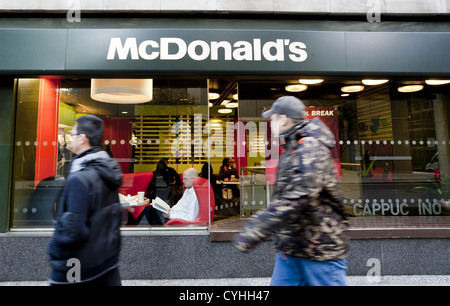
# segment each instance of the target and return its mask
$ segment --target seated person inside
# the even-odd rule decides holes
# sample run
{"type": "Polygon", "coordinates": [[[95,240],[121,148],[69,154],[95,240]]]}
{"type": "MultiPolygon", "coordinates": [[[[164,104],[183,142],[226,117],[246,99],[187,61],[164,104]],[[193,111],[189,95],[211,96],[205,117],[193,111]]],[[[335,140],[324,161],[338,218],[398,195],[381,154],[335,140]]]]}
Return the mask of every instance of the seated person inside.
{"type": "MultiPolygon", "coordinates": [[[[219,175],[218,176],[219,180],[225,181],[222,186],[223,187],[228,188],[232,190],[232,194],[234,198],[239,198],[240,196],[240,192],[237,186],[235,185],[226,186],[226,181],[232,181],[238,179],[239,177],[237,169],[233,167],[233,160],[229,158],[224,158],[222,164],[219,171],[219,175]]],[[[229,198],[227,197],[227,199],[231,199],[229,198]]]]}
{"type": "Polygon", "coordinates": [[[199,177],[209,180],[210,183],[214,191],[214,193],[219,194],[220,194],[220,189],[218,185],[217,184],[217,176],[213,173],[213,169],[211,165],[207,162],[203,164],[201,172],[199,175],[199,177]]]}
{"type": "Polygon", "coordinates": [[[195,168],[190,168],[183,172],[183,182],[186,189],[183,194],[180,200],[171,208],[167,214],[162,213],[158,210],[149,205],[145,210],[144,213],[150,225],[162,225],[171,219],[181,219],[189,221],[193,221],[197,218],[199,213],[199,209],[198,200],[193,187],[193,182],[196,177],[198,177],[198,172],[195,168]]]}
{"type": "Polygon", "coordinates": [[[230,180],[233,174],[235,179],[239,178],[238,172],[236,168],[233,167],[233,163],[232,159],[228,158],[224,158],[222,164],[221,168],[220,166],[219,174],[218,176],[219,180],[223,180],[227,179],[230,180]]]}
{"type": "Polygon", "coordinates": [[[145,196],[150,199],[155,199],[157,196],[168,203],[171,207],[172,206],[177,203],[181,198],[183,194],[184,190],[180,177],[174,168],[168,166],[169,162],[169,158],[162,158],[158,163],[152,180],[145,196]]]}

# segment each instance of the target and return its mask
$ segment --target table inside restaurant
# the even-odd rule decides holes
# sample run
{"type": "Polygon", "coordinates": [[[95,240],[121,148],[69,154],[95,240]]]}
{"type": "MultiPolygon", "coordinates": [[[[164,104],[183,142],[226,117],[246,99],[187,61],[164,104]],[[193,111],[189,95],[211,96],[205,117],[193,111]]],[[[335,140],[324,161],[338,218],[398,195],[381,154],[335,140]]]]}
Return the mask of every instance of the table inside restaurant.
{"type": "Polygon", "coordinates": [[[216,184],[229,185],[240,185],[240,180],[238,179],[234,181],[229,181],[221,180],[215,181],[218,183],[216,184]]]}
{"type": "Polygon", "coordinates": [[[150,205],[150,201],[148,198],[144,198],[144,201],[139,203],[139,202],[135,205],[129,205],[131,204],[127,202],[123,203],[122,202],[120,203],[123,209],[128,210],[133,217],[133,218],[137,220],[146,207],[150,205]]]}

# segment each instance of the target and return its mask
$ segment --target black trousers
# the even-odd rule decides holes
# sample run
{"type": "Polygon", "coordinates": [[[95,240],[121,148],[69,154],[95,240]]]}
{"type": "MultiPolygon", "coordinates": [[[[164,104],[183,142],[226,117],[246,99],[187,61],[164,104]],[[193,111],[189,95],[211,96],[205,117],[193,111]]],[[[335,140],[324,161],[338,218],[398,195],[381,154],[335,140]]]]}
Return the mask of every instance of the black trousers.
{"type": "Polygon", "coordinates": [[[146,217],[149,224],[152,225],[164,225],[169,219],[164,217],[161,212],[150,205],[146,207],[143,213],[146,217]]]}

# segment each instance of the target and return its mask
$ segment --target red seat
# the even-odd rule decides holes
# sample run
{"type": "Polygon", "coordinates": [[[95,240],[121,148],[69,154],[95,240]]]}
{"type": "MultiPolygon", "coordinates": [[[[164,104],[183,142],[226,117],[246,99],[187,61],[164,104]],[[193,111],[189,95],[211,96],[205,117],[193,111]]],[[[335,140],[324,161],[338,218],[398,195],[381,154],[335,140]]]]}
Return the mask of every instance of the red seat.
{"type": "Polygon", "coordinates": [[[168,221],[165,225],[208,225],[210,220],[212,224],[215,208],[215,203],[214,192],[208,180],[203,178],[198,177],[193,180],[193,187],[197,197],[199,206],[199,212],[198,216],[195,220],[191,221],[187,221],[182,219],[173,219],[168,221]]]}
{"type": "Polygon", "coordinates": [[[141,191],[146,192],[148,188],[153,177],[153,172],[147,172],[129,173],[123,174],[121,187],[119,187],[119,192],[125,196],[129,194],[133,196],[138,194],[137,193],[141,191]]]}

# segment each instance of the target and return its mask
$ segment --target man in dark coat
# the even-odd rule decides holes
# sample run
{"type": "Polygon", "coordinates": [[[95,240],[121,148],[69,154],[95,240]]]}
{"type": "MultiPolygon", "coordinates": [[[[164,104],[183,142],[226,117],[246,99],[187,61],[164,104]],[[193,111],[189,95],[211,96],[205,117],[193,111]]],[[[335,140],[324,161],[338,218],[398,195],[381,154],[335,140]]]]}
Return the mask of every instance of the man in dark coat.
{"type": "Polygon", "coordinates": [[[100,148],[103,132],[103,123],[101,119],[92,115],[86,115],[77,119],[77,123],[72,131],[72,139],[71,150],[76,155],[72,162],[64,191],[59,204],[57,222],[54,235],[50,241],[48,247],[49,258],[52,269],[50,280],[51,285],[67,284],[90,285],[121,285],[118,268],[121,238],[120,231],[122,212],[118,196],[118,190],[122,182],[122,175],[119,164],[100,148]]]}

